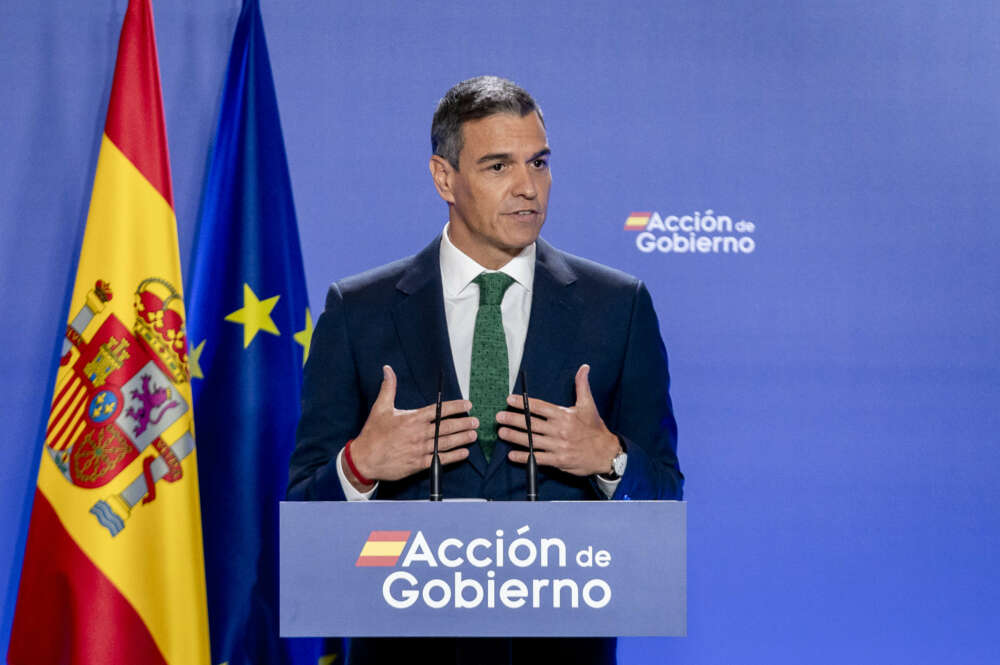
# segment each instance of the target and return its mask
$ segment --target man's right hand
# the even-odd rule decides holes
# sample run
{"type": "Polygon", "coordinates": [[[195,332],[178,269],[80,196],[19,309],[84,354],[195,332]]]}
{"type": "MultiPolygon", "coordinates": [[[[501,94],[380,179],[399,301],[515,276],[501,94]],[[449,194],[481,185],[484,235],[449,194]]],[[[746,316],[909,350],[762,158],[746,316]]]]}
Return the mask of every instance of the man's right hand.
{"type": "MultiPolygon", "coordinates": [[[[397,379],[391,367],[386,364],[383,368],[383,380],[380,390],[361,432],[351,443],[350,450],[352,460],[360,473],[370,480],[398,480],[429,467],[432,459],[436,403],[416,410],[400,410],[395,408],[397,379]]],[[[470,450],[464,447],[476,440],[479,421],[475,417],[452,418],[448,416],[469,412],[472,403],[464,399],[442,402],[438,447],[441,464],[448,464],[467,458],[470,450]]],[[[353,486],[361,492],[369,491],[373,486],[363,484],[350,470],[345,460],[341,467],[353,486]]]]}

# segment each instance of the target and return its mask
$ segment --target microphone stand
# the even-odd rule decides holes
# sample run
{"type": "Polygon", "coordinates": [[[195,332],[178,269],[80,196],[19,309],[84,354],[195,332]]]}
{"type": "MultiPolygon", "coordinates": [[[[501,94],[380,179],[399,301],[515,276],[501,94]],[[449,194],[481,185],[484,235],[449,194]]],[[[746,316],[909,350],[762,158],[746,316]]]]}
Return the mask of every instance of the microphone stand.
{"type": "Polygon", "coordinates": [[[443,371],[439,371],[438,392],[437,396],[433,448],[432,459],[430,467],[430,501],[435,501],[439,502],[443,500],[441,489],[441,462],[438,448],[442,406],[443,378],[443,371]]]}
{"type": "Polygon", "coordinates": [[[520,378],[521,378],[523,402],[528,440],[528,457],[526,470],[527,476],[527,490],[526,497],[527,501],[537,501],[538,496],[537,489],[537,465],[534,452],[530,410],[526,384],[525,372],[522,370],[520,378]]]}

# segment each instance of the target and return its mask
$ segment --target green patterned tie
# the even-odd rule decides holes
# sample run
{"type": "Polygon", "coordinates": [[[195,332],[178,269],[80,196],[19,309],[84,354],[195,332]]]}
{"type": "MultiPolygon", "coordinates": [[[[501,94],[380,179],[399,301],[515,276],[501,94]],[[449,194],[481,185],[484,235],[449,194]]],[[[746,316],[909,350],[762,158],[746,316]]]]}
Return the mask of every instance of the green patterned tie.
{"type": "Polygon", "coordinates": [[[509,392],[509,372],[507,348],[501,313],[501,304],[505,291],[514,281],[512,277],[500,272],[490,273],[483,272],[472,281],[479,285],[480,297],[474,332],[471,361],[469,398],[472,403],[471,415],[479,419],[478,439],[487,462],[491,459],[497,437],[497,426],[495,414],[506,409],[506,398],[509,392]]]}

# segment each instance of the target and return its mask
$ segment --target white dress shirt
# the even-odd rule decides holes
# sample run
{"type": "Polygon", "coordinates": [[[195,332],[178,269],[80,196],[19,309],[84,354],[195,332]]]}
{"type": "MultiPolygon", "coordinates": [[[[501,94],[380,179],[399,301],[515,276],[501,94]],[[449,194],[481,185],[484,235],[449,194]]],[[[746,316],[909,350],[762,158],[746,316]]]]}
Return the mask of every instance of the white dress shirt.
{"type": "Polygon", "coordinates": [[[479,304],[479,285],[472,281],[483,272],[502,272],[515,280],[502,296],[501,309],[508,352],[509,390],[513,390],[520,366],[530,317],[536,246],[532,243],[497,271],[487,270],[452,244],[449,238],[446,225],[440,248],[440,262],[446,319],[454,367],[463,399],[469,399],[471,360],[474,331],[479,304]]]}
{"type": "MultiPolygon", "coordinates": [[[[471,357],[475,324],[479,303],[479,286],[472,281],[483,272],[503,272],[515,280],[505,292],[501,305],[501,310],[508,352],[509,390],[513,391],[522,358],[530,317],[535,263],[536,246],[533,242],[497,271],[488,270],[460,250],[450,241],[447,224],[441,236],[439,260],[443,289],[445,313],[454,367],[463,399],[468,399],[471,367],[471,357]]],[[[337,459],[337,472],[347,500],[370,499],[378,485],[368,492],[358,492],[346,478],[341,465],[342,450],[337,459]]],[[[608,497],[612,496],[620,480],[610,481],[596,475],[599,486],[608,497]]]]}

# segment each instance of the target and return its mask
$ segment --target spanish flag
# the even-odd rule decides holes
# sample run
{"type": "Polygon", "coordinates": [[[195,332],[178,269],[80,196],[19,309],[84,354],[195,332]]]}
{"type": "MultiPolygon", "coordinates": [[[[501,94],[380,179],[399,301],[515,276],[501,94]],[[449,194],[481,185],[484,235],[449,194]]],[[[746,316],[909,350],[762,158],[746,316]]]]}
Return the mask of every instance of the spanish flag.
{"type": "Polygon", "coordinates": [[[410,536],[410,531],[378,531],[372,531],[356,562],[356,567],[388,567],[395,566],[410,536]]]}
{"type": "Polygon", "coordinates": [[[149,0],[130,0],[121,32],[116,67],[54,392],[44,441],[8,655],[10,665],[86,664],[103,665],[208,664],[209,647],[199,495],[180,266],[152,13],[149,0]]]}
{"type": "Polygon", "coordinates": [[[624,230],[631,231],[640,231],[645,230],[651,216],[651,212],[632,212],[627,218],[624,226],[624,230]]]}

